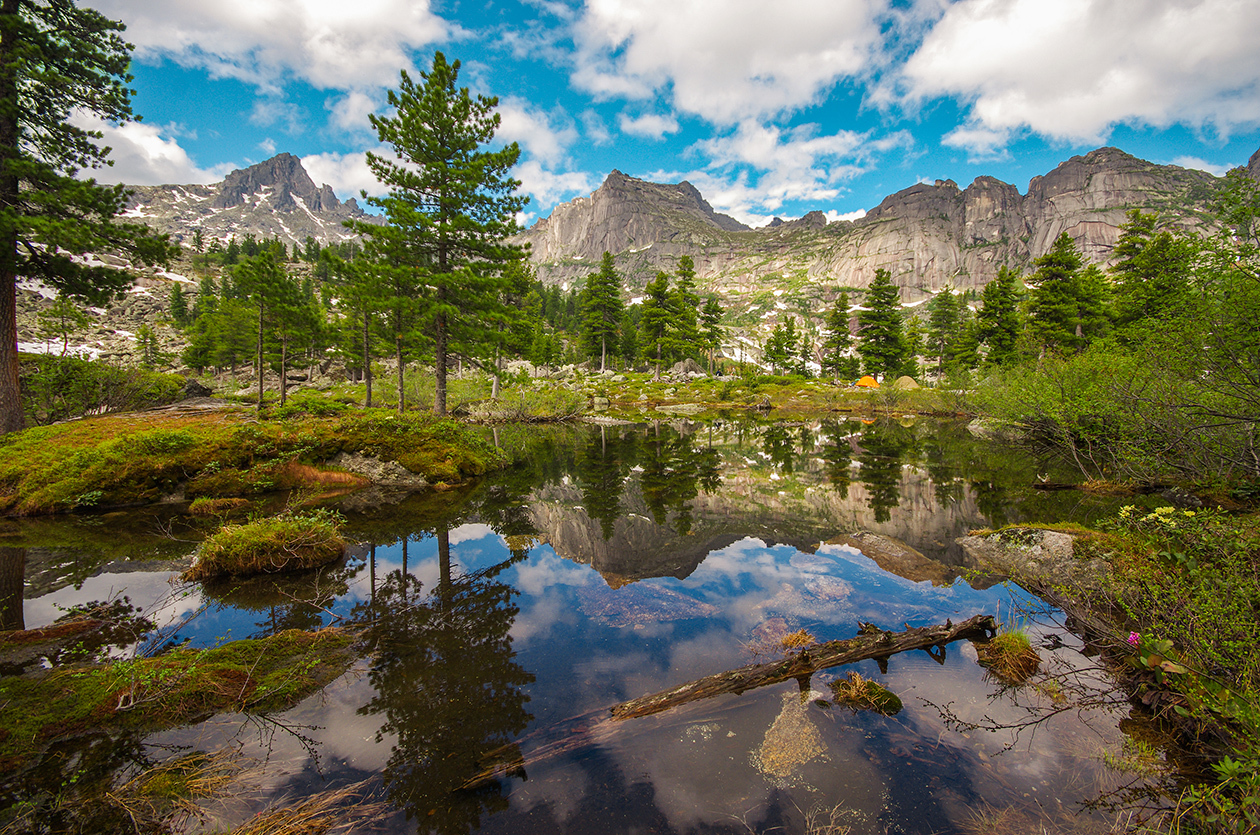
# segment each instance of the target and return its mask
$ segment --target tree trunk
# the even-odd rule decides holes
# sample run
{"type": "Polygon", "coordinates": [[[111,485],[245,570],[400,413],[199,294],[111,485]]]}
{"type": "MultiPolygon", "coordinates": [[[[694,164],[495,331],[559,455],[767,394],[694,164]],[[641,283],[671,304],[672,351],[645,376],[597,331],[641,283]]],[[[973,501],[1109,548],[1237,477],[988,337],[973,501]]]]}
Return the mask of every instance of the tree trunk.
{"type": "Polygon", "coordinates": [[[601,335],[601,361],[600,370],[602,374],[606,369],[606,336],[601,335]]]}
{"type": "Polygon", "coordinates": [[[461,789],[477,788],[525,766],[593,744],[598,740],[605,742],[620,722],[661,712],[692,702],[727,693],[740,694],[759,687],[795,679],[805,690],[813,673],[823,669],[870,659],[884,660],[893,654],[916,649],[942,649],[942,654],[932,656],[943,661],[943,645],[960,639],[989,637],[997,631],[993,616],[978,615],[956,625],[948,621],[942,625],[914,628],[898,633],[874,630],[847,640],[826,642],[791,653],[780,661],[755,664],[710,676],[613,706],[608,711],[596,710],[535,731],[524,738],[486,753],[480,759],[482,770],[465,781],[461,789]],[[520,756],[521,743],[529,738],[543,741],[525,757],[520,756]]]}
{"type": "MultiPolygon", "coordinates": [[[[502,360],[499,345],[496,341],[493,363],[493,373],[491,399],[495,400],[499,399],[501,382],[500,380],[501,372],[501,364],[502,360]]],[[[502,330],[502,326],[500,326],[500,331],[502,330]]]]}
{"type": "Polygon", "coordinates": [[[398,395],[397,406],[397,410],[399,414],[403,413],[405,409],[404,374],[403,347],[403,340],[401,331],[396,331],[396,358],[398,367],[397,374],[398,395]]]}
{"type": "Polygon", "coordinates": [[[20,393],[16,314],[17,254],[17,233],[16,216],[20,210],[20,189],[18,177],[7,168],[20,157],[18,110],[18,90],[13,39],[18,28],[7,24],[21,13],[18,0],[3,0],[0,11],[7,23],[0,31],[0,101],[11,103],[11,108],[0,109],[0,163],[6,170],[0,170],[0,212],[14,218],[0,223],[0,435],[24,429],[24,417],[20,393]]]}
{"type": "Polygon", "coordinates": [[[372,404],[372,380],[369,327],[369,314],[365,306],[363,321],[363,372],[366,383],[365,408],[371,408],[372,404]]]}
{"type": "Polygon", "coordinates": [[[27,552],[27,548],[0,547],[0,631],[17,630],[24,630],[24,577],[27,552]]]}
{"type": "Polygon", "coordinates": [[[280,379],[280,406],[286,405],[287,387],[287,338],[282,335],[281,340],[280,379]]]}
{"type": "MultiPolygon", "coordinates": [[[[435,389],[434,414],[438,416],[445,416],[447,412],[447,321],[445,312],[439,312],[435,318],[435,389]]],[[[437,291],[438,305],[445,305],[446,299],[446,290],[445,286],[440,286],[437,291]]]]}
{"type": "Polygon", "coordinates": [[[264,382],[263,377],[263,350],[264,328],[264,306],[260,297],[259,308],[258,331],[257,360],[258,385],[257,387],[257,407],[261,410],[263,406],[263,386],[264,382]]]}

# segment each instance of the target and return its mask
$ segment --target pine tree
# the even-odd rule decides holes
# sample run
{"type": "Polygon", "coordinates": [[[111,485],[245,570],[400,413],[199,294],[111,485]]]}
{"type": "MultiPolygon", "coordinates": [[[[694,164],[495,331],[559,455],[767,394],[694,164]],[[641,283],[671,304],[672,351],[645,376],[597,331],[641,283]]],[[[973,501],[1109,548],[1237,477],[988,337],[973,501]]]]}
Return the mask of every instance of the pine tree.
{"type": "Polygon", "coordinates": [[[186,295],[183,290],[182,286],[178,281],[172,285],[169,297],[169,308],[172,321],[178,327],[184,327],[190,322],[190,317],[186,295]]]}
{"type": "Polygon", "coordinates": [[[0,4],[0,435],[24,428],[24,419],[19,386],[16,310],[17,276],[40,280],[67,297],[100,303],[129,284],[131,276],[108,267],[85,263],[72,256],[111,250],[128,252],[134,260],[147,264],[165,263],[173,251],[169,241],[146,226],[115,221],[126,206],[127,193],[122,186],[105,187],[77,177],[82,170],[106,166],[108,149],[95,145],[102,135],[71,123],[72,114],[95,116],[116,124],[131,119],[128,66],[130,48],[120,36],[123,26],[90,9],[78,9],[71,0],[3,0],[0,4]]]}
{"type": "Polygon", "coordinates": [[[978,337],[988,348],[984,363],[989,366],[1003,366],[1012,363],[1017,357],[1017,344],[1021,327],[1017,290],[1017,275],[1005,266],[1001,266],[996,277],[985,286],[982,295],[982,307],[978,316],[978,337]]]}
{"type": "Polygon", "coordinates": [[[958,299],[951,287],[946,286],[927,303],[928,318],[926,340],[929,355],[935,358],[936,362],[935,372],[939,375],[943,374],[953,346],[960,335],[960,307],[958,299]]]}
{"type": "Polygon", "coordinates": [[[600,270],[588,276],[583,302],[582,340],[592,355],[600,358],[600,371],[605,371],[610,347],[616,350],[616,340],[624,306],[621,296],[621,279],[616,271],[613,256],[607,250],[602,257],[600,270]]]}
{"type": "Polygon", "coordinates": [[[1157,216],[1134,209],[1129,211],[1113,253],[1117,260],[1110,270],[1115,286],[1115,309],[1117,327],[1126,330],[1148,326],[1159,327],[1166,326],[1166,321],[1181,315],[1193,302],[1190,279],[1194,248],[1187,239],[1173,236],[1169,231],[1155,232],[1157,216]]]}
{"type": "Polygon", "coordinates": [[[646,354],[655,356],[655,378],[660,379],[661,365],[669,334],[671,320],[669,275],[661,270],[657,275],[645,288],[645,295],[642,305],[640,318],[642,338],[641,348],[646,354]]]}
{"type": "Polygon", "coordinates": [[[1082,270],[1082,262],[1070,237],[1064,232],[1057,238],[1048,252],[1033,262],[1037,269],[1027,280],[1032,287],[1028,302],[1030,331],[1043,348],[1079,350],[1107,330],[1107,288],[1105,279],[1095,266],[1082,270]]]}
{"type": "Polygon", "coordinates": [[[836,376],[844,376],[846,354],[852,346],[852,338],[849,328],[849,302],[847,293],[840,291],[832,309],[828,314],[825,323],[827,336],[820,345],[822,372],[836,376]]]}
{"type": "Polygon", "coordinates": [[[59,295],[50,307],[37,314],[38,327],[40,334],[46,338],[56,338],[62,342],[61,356],[65,356],[68,350],[68,343],[70,336],[87,328],[91,321],[90,317],[85,313],[69,298],[59,295]]]}
{"type": "Polygon", "coordinates": [[[681,357],[701,354],[703,350],[703,341],[699,330],[700,298],[695,288],[695,269],[693,259],[687,255],[680,257],[675,275],[677,280],[672,297],[672,321],[671,325],[673,353],[681,357]]]}
{"type": "Polygon", "coordinates": [[[715,296],[710,296],[701,312],[700,328],[704,346],[708,354],[708,371],[711,376],[714,372],[715,351],[720,348],[725,334],[725,329],[721,323],[725,312],[715,296]]]}
{"type": "Polygon", "coordinates": [[[494,330],[484,325],[491,318],[505,315],[503,267],[524,257],[523,250],[506,239],[516,231],[515,216],[528,199],[514,194],[520,183],[509,176],[521,153],[516,142],[494,151],[483,149],[492,142],[500,122],[497,98],[471,95],[467,88],[456,88],[460,61],[448,63],[442,52],[436,52],[429,72],[422,72],[419,85],[402,71],[398,90],[390,90],[387,99],[395,115],[369,117],[382,142],[391,145],[400,162],[369,152],[366,160],[377,179],[390,190],[384,198],[365,197],[369,204],[384,210],[386,225],[356,221],[351,226],[365,237],[365,253],[383,272],[408,274],[400,284],[423,287],[422,328],[432,341],[436,373],[434,413],[445,415],[447,399],[447,366],[452,354],[473,357],[487,353],[494,345],[494,330]]]}
{"type": "Polygon", "coordinates": [[[858,351],[862,358],[866,374],[889,376],[901,373],[909,357],[909,353],[905,339],[898,289],[892,282],[890,272],[880,267],[867,291],[863,310],[858,312],[858,351]]]}

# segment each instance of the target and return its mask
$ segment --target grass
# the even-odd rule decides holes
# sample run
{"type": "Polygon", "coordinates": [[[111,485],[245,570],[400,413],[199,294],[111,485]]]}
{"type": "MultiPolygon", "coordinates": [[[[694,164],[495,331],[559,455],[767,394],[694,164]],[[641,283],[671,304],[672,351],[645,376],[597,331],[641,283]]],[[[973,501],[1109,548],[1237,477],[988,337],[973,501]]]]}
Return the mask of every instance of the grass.
{"type": "Polygon", "coordinates": [[[270,491],[351,483],[355,477],[320,466],[343,450],[397,462],[431,482],[453,483],[503,466],[506,462],[500,452],[458,422],[417,413],[398,414],[376,409],[327,417],[302,413],[287,420],[256,420],[246,409],[193,414],[142,413],[94,418],[27,430],[0,437],[0,514],[37,516],[82,508],[145,504],[182,492],[188,499],[253,496],[270,491]]]}
{"type": "Polygon", "coordinates": [[[1017,685],[1027,682],[1039,669],[1041,661],[1039,654],[1032,646],[1026,633],[1018,630],[1001,632],[989,641],[976,645],[980,663],[987,668],[990,674],[1004,683],[1017,685]]]}
{"type": "Polygon", "coordinates": [[[0,725],[0,771],[18,770],[53,742],[102,729],[150,731],[186,724],[221,711],[235,711],[265,714],[287,709],[341,675],[351,665],[350,633],[327,628],[318,632],[286,631],[263,639],[239,640],[205,651],[180,648],[157,657],[86,666],[58,667],[36,678],[0,677],[0,704],[5,705],[0,725]]]}
{"type": "Polygon", "coordinates": [[[339,520],[332,514],[319,509],[306,512],[285,512],[276,516],[254,520],[241,524],[227,525],[208,537],[199,548],[195,562],[183,575],[184,580],[204,580],[228,576],[237,577],[307,570],[323,566],[339,558],[345,553],[346,543],[339,533],[339,520]]]}
{"type": "Polygon", "coordinates": [[[846,679],[832,680],[829,685],[836,703],[858,710],[869,710],[888,716],[894,715],[902,710],[903,704],[898,696],[872,680],[864,678],[860,673],[850,672],[846,679]]]}

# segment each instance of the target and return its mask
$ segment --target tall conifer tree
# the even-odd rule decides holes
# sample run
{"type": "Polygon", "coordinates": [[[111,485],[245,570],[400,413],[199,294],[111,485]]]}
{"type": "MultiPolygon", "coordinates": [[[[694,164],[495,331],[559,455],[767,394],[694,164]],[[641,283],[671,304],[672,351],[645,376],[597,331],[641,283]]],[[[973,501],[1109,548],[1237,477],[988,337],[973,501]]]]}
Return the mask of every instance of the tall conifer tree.
{"type": "Polygon", "coordinates": [[[617,348],[617,336],[621,321],[624,305],[621,296],[621,280],[616,270],[613,256],[607,250],[602,257],[600,270],[588,276],[583,302],[583,340],[591,354],[600,358],[600,372],[606,370],[609,351],[617,348]]]}
{"type": "Polygon", "coordinates": [[[66,296],[100,303],[130,283],[130,275],[112,268],[75,261],[73,256],[120,249],[145,264],[163,263],[172,252],[169,242],[145,226],[114,221],[126,207],[127,193],[122,186],[107,187],[77,177],[82,170],[108,165],[108,149],[95,144],[103,135],[70,123],[71,113],[98,117],[114,124],[131,120],[128,66],[131,48],[120,35],[124,27],[93,10],[77,8],[72,0],[0,0],[0,434],[20,430],[24,424],[18,377],[16,290],[18,276],[41,280],[66,296]]]}
{"type": "Polygon", "coordinates": [[[858,314],[858,350],[862,358],[866,373],[885,376],[899,374],[906,364],[908,355],[898,287],[893,284],[889,271],[880,267],[867,290],[864,307],[858,314]]]}
{"type": "MultiPolygon", "coordinates": [[[[406,274],[400,287],[415,286],[423,302],[419,309],[421,329],[432,340],[436,375],[434,413],[446,414],[447,365],[452,353],[471,357],[493,350],[495,330],[485,323],[505,314],[505,293],[510,289],[502,275],[505,265],[524,257],[523,249],[506,241],[517,229],[514,218],[529,199],[515,193],[520,183],[509,175],[521,152],[514,142],[499,150],[483,150],[492,141],[500,123],[496,97],[472,96],[467,89],[456,87],[460,61],[448,62],[442,52],[436,52],[429,72],[421,72],[419,84],[402,71],[398,90],[390,90],[387,100],[396,115],[369,117],[381,141],[393,147],[399,162],[368,152],[367,161],[374,174],[390,191],[382,198],[363,196],[370,204],[383,210],[388,222],[384,226],[358,221],[350,226],[365,236],[365,252],[381,271],[406,274]]],[[[401,354],[401,329],[397,340],[401,354]]]]}

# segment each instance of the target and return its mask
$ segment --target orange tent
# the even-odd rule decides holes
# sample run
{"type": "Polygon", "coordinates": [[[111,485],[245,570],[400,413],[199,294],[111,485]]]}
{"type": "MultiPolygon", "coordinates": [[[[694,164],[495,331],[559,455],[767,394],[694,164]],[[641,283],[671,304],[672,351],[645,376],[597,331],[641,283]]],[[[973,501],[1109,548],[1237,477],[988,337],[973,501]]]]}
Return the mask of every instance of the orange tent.
{"type": "Polygon", "coordinates": [[[870,375],[865,375],[858,380],[855,385],[860,387],[877,388],[879,387],[879,383],[870,375]]]}

